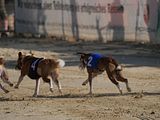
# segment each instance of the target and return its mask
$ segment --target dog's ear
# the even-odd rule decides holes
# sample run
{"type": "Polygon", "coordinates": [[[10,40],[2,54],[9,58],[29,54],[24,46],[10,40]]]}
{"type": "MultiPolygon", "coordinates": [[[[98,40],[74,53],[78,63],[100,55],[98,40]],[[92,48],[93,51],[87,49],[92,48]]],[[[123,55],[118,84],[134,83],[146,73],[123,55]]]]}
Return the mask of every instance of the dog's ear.
{"type": "Polygon", "coordinates": [[[22,52],[19,52],[18,55],[18,57],[21,57],[22,56],[22,52]]]}
{"type": "Polygon", "coordinates": [[[86,55],[86,53],[81,52],[77,52],[77,55],[86,55]]]}
{"type": "Polygon", "coordinates": [[[34,56],[34,54],[32,50],[31,49],[29,53],[32,55],[30,56],[34,56]]]}

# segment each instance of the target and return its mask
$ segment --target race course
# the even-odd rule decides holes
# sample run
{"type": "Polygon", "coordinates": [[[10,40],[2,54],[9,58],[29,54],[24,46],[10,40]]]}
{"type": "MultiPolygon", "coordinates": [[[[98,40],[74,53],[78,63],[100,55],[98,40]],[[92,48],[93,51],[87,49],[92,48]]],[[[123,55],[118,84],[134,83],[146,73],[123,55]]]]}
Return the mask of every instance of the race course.
{"type": "Polygon", "coordinates": [[[32,97],[35,86],[35,81],[30,79],[26,76],[17,90],[4,84],[4,86],[10,91],[7,95],[0,89],[0,120],[40,120],[160,120],[160,51],[158,45],[152,45],[136,43],[125,43],[113,42],[109,43],[89,42],[69,42],[61,40],[43,39],[23,39],[12,38],[7,39],[1,39],[0,48],[0,56],[4,57],[6,61],[6,66],[10,79],[15,85],[21,72],[14,69],[16,64],[17,56],[18,52],[20,51],[27,54],[31,51],[38,57],[52,58],[57,57],[66,60],[66,66],[61,69],[59,79],[62,85],[62,95],[60,95],[57,88],[54,84],[54,91],[52,94],[49,90],[49,85],[41,81],[40,90],[40,95],[36,98],[32,97]],[[114,84],[110,81],[105,73],[96,77],[93,81],[93,96],[86,95],[89,91],[89,85],[81,86],[82,82],[87,79],[87,75],[86,71],[81,71],[79,68],[79,57],[75,52],[94,52],[101,53],[108,56],[111,56],[118,60],[123,67],[123,75],[128,78],[132,92],[128,93],[123,83],[120,84],[123,90],[124,95],[120,95],[118,90],[114,84]]]}

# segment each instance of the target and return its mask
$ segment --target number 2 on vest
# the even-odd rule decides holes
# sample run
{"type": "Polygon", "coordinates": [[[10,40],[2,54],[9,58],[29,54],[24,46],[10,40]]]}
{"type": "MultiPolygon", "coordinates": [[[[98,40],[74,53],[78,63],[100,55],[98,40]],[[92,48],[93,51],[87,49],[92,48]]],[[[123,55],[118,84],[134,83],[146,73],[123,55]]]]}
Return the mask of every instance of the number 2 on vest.
{"type": "Polygon", "coordinates": [[[91,67],[92,66],[91,61],[92,63],[93,57],[91,56],[87,59],[89,60],[87,66],[91,67]]]}

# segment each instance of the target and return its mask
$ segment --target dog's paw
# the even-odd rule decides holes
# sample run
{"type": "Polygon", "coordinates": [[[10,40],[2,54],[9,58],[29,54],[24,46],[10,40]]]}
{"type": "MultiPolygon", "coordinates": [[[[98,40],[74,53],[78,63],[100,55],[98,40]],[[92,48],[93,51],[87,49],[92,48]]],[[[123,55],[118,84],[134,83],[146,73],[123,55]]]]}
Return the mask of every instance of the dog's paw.
{"type": "Polygon", "coordinates": [[[16,89],[20,88],[18,86],[14,86],[15,90],[16,89]]]}
{"type": "Polygon", "coordinates": [[[59,91],[60,95],[62,95],[62,91],[60,89],[59,91]]]}
{"type": "Polygon", "coordinates": [[[53,92],[53,88],[50,88],[50,92],[54,93],[53,92]]]}
{"type": "Polygon", "coordinates": [[[33,94],[32,98],[33,97],[38,97],[38,95],[37,94],[33,94]]]}
{"type": "Polygon", "coordinates": [[[5,93],[9,93],[9,91],[7,90],[4,91],[5,93]]]}
{"type": "Polygon", "coordinates": [[[82,83],[82,86],[84,86],[90,81],[86,80],[82,83]]]}
{"type": "Polygon", "coordinates": [[[86,96],[91,97],[93,97],[95,95],[91,92],[90,92],[86,94],[86,96]]]}
{"type": "Polygon", "coordinates": [[[127,88],[128,92],[131,92],[131,88],[127,87],[129,88],[127,88]]]}
{"type": "Polygon", "coordinates": [[[10,84],[10,87],[13,87],[13,84],[10,84]]]}
{"type": "Polygon", "coordinates": [[[87,84],[82,83],[82,86],[85,86],[87,84]]]}
{"type": "Polygon", "coordinates": [[[119,90],[121,95],[123,95],[123,94],[122,90],[119,90]]]}
{"type": "Polygon", "coordinates": [[[82,82],[82,86],[85,86],[86,85],[85,81],[83,84],[82,82]]]}

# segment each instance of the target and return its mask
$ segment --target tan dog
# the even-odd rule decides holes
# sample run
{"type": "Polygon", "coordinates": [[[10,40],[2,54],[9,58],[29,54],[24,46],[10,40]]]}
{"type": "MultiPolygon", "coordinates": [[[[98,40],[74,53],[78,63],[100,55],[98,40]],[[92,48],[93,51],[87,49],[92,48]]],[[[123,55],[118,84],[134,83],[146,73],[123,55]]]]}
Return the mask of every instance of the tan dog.
{"type": "MultiPolygon", "coordinates": [[[[12,87],[13,85],[9,80],[9,78],[4,65],[5,63],[4,59],[2,58],[0,58],[0,77],[3,82],[6,83],[12,87]]],[[[10,92],[9,91],[3,87],[1,83],[0,84],[0,88],[6,93],[10,92]]]]}
{"type": "Polygon", "coordinates": [[[89,81],[90,90],[89,94],[92,94],[92,79],[98,75],[99,74],[103,73],[105,70],[109,78],[112,82],[113,83],[116,85],[121,94],[122,94],[122,89],[120,87],[119,83],[117,81],[125,82],[127,90],[128,90],[129,93],[131,90],[128,84],[128,80],[122,76],[122,72],[121,74],[122,69],[120,65],[118,64],[116,60],[110,57],[107,57],[99,54],[89,53],[84,53],[78,52],[77,54],[81,55],[80,56],[80,67],[81,69],[85,69],[86,67],[88,74],[88,79],[82,83],[82,85],[86,85],[89,81]]]}
{"type": "Polygon", "coordinates": [[[20,51],[18,54],[17,66],[16,66],[20,71],[21,69],[21,73],[17,83],[15,86],[15,88],[18,88],[25,75],[28,75],[31,79],[35,79],[36,80],[36,84],[35,91],[33,95],[35,98],[39,94],[40,78],[42,78],[44,82],[45,82],[49,83],[50,87],[50,91],[53,92],[53,81],[57,86],[59,91],[61,94],[61,86],[59,80],[58,82],[59,73],[59,69],[65,65],[65,62],[63,60],[59,59],[58,60],[54,59],[47,59],[34,57],[33,55],[29,55],[25,56],[20,51]],[[51,77],[52,79],[48,78],[51,77]]]}

